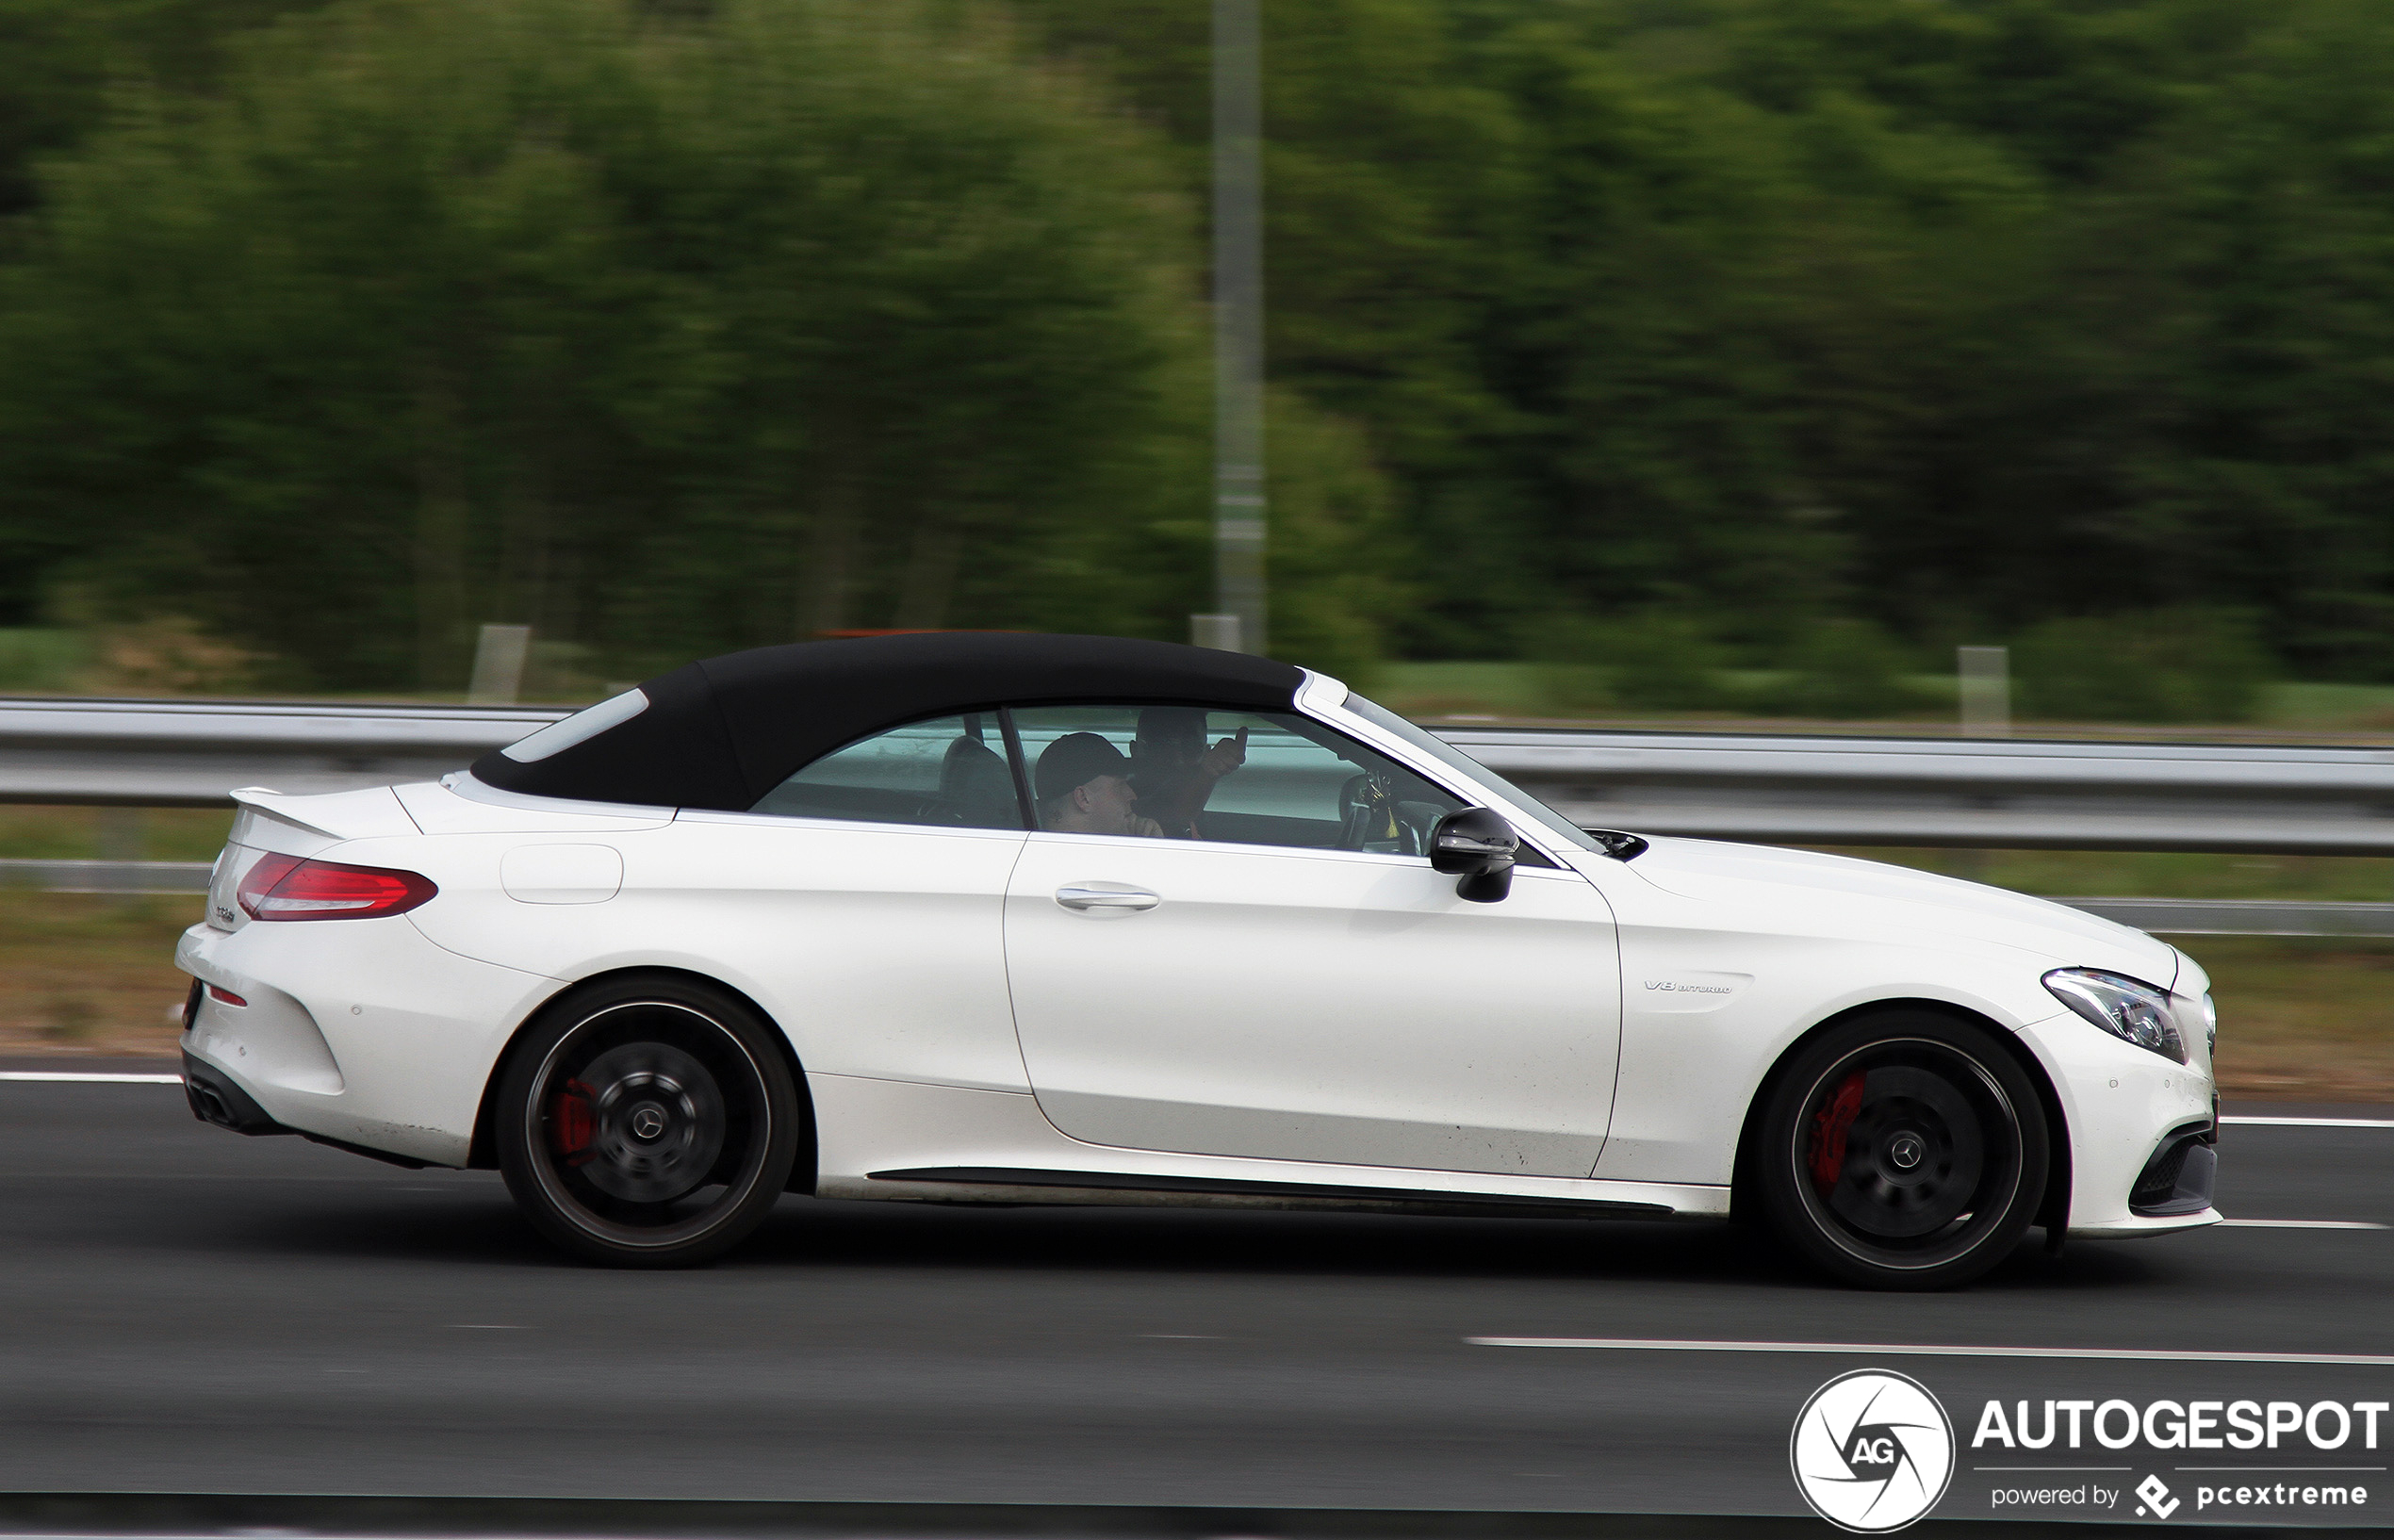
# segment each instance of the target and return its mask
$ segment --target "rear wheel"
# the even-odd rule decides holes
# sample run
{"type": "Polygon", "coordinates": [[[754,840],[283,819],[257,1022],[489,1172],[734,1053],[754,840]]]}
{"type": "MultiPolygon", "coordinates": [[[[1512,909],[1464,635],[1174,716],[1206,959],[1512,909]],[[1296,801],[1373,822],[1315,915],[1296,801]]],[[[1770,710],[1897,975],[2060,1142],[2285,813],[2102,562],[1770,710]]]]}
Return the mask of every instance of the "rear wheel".
{"type": "Polygon", "coordinates": [[[716,1257],[757,1228],[783,1188],[799,1147],[800,1105],[787,1062],[755,1012],[726,991],[689,979],[605,984],[555,1007],[518,1047],[500,1087],[497,1144],[502,1174],[517,1204],[546,1237],[586,1260],[624,1267],[685,1267],[716,1257]]]}
{"type": "Polygon", "coordinates": [[[1815,1264],[1850,1282],[1881,1288],[1925,1289],[1958,1286],[1983,1273],[2010,1253],[2040,1207],[2049,1163],[2042,1106],[2024,1070],[1988,1033],[1929,1011],[1892,1011],[1848,1021],[1802,1051],[1779,1083],[1764,1121],[1759,1174],[1766,1211],[1780,1236],[1815,1264]]]}

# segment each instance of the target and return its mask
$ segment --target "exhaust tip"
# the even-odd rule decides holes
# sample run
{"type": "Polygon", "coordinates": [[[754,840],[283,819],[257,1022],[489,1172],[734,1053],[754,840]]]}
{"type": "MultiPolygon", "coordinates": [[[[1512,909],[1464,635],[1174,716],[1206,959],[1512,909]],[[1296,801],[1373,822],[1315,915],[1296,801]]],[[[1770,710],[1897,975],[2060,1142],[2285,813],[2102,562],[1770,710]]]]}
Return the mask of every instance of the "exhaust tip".
{"type": "Polygon", "coordinates": [[[248,1136],[289,1134],[294,1131],[279,1123],[230,1078],[186,1051],[183,1059],[183,1076],[187,1101],[196,1120],[248,1136]]]}

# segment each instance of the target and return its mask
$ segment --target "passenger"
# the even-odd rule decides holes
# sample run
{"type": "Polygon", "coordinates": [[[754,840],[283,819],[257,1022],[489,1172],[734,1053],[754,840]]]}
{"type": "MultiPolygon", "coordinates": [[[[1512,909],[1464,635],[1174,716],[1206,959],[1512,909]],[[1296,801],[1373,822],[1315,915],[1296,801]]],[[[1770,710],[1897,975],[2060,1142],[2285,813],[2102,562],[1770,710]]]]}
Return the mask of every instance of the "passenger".
{"type": "Polygon", "coordinates": [[[1208,748],[1205,742],[1206,713],[1200,708],[1149,707],[1140,712],[1132,748],[1135,782],[1141,803],[1170,837],[1204,838],[1199,822],[1216,783],[1244,763],[1248,730],[1245,727],[1208,748]]]}
{"type": "Polygon", "coordinates": [[[1070,733],[1054,741],[1040,754],[1033,779],[1041,827],[1047,830],[1157,837],[1166,832],[1155,820],[1138,815],[1135,807],[1140,795],[1130,783],[1130,763],[1109,741],[1092,731],[1070,733]]]}

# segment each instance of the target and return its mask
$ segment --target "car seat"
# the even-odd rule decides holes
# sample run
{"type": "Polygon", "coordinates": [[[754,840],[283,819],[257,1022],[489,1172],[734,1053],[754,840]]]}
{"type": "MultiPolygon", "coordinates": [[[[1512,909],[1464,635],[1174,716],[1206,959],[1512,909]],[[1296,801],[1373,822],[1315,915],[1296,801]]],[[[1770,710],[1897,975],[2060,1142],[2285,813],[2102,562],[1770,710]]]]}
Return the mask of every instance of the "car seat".
{"type": "Polygon", "coordinates": [[[966,827],[1020,828],[1021,813],[1012,777],[1003,757],[974,736],[960,736],[949,745],[941,762],[940,799],[966,827]]]}

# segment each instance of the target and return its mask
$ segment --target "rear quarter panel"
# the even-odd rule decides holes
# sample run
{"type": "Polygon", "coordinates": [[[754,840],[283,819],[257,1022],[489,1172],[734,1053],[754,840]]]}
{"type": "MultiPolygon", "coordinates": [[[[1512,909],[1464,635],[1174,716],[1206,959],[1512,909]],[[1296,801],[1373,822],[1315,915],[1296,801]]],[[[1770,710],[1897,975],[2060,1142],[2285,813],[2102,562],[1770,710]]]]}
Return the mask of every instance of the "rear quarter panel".
{"type": "MultiPolygon", "coordinates": [[[[607,835],[447,835],[398,850],[441,887],[440,897],[407,917],[435,944],[454,954],[572,982],[631,968],[671,968],[700,974],[742,991],[783,1028],[807,1071],[1014,1090],[1028,1089],[1006,991],[1001,926],[1005,881],[1023,837],[1010,831],[911,829],[719,814],[607,835]],[[525,902],[501,878],[509,857],[543,844],[603,845],[621,855],[621,889],[600,902],[525,902]]],[[[342,859],[374,861],[376,842],[356,842],[342,859]]]]}

